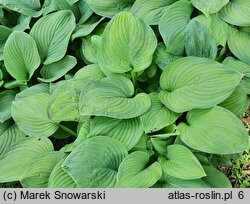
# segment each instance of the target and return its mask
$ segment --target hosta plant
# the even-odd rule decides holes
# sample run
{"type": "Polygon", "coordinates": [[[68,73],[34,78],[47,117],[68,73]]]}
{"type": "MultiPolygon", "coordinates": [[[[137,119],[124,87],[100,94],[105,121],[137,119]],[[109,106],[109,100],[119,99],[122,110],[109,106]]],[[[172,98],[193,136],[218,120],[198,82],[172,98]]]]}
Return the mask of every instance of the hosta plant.
{"type": "Polygon", "coordinates": [[[250,82],[250,0],[208,0],[105,0],[101,1],[93,0],[22,0],[0,0],[0,183],[19,181],[23,187],[46,187],[75,188],[79,187],[130,188],[174,188],[178,187],[185,188],[222,188],[231,187],[230,180],[216,168],[232,158],[236,158],[250,148],[248,134],[241,120],[249,104],[250,82]]]}

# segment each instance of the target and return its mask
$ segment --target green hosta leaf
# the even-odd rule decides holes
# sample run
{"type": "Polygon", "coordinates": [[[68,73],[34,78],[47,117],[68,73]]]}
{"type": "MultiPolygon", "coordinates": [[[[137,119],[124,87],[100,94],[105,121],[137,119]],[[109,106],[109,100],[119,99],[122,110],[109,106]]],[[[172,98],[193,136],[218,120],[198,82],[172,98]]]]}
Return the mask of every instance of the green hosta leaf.
{"type": "MultiPolygon", "coordinates": [[[[77,137],[75,141],[71,143],[64,146],[61,150],[62,151],[66,153],[71,152],[79,145],[87,139],[91,138],[91,135],[89,138],[88,136],[90,133],[90,126],[91,120],[89,119],[85,120],[84,120],[78,124],[77,131],[77,137]]],[[[102,135],[95,135],[92,137],[97,136],[104,136],[102,135]]]]}
{"type": "Polygon", "coordinates": [[[91,34],[82,38],[81,50],[80,51],[81,57],[87,65],[88,64],[97,64],[98,62],[97,56],[98,48],[101,43],[101,37],[103,33],[106,26],[106,23],[102,23],[104,24],[99,24],[99,25],[91,34]]]}
{"type": "Polygon", "coordinates": [[[241,81],[241,83],[244,88],[245,89],[247,94],[250,94],[250,78],[247,77],[241,81]]]}
{"type": "Polygon", "coordinates": [[[202,179],[186,180],[181,179],[170,176],[168,174],[164,174],[158,183],[154,186],[152,187],[165,188],[208,188],[212,187],[210,186],[203,181],[202,179]]]}
{"type": "Polygon", "coordinates": [[[132,3],[136,0],[102,0],[100,3],[100,0],[86,0],[87,3],[92,10],[97,14],[101,16],[107,17],[111,17],[120,12],[124,10],[128,10],[131,7],[132,3]]]}
{"type": "Polygon", "coordinates": [[[180,56],[176,56],[166,51],[166,48],[164,44],[163,43],[159,43],[157,47],[156,51],[154,55],[155,56],[155,60],[154,60],[157,65],[163,70],[171,63],[180,58],[181,58],[180,56]]]}
{"type": "Polygon", "coordinates": [[[94,81],[98,81],[104,78],[105,77],[104,73],[100,70],[100,67],[96,64],[92,64],[87,66],[86,66],[81,69],[74,75],[74,79],[77,80],[85,80],[94,81]]]}
{"type": "Polygon", "coordinates": [[[150,187],[156,183],[160,178],[162,174],[162,170],[160,165],[158,162],[154,162],[154,163],[148,166],[149,158],[150,160],[149,154],[140,151],[136,151],[128,155],[122,162],[119,167],[117,177],[117,185],[118,187],[129,188],[145,188],[150,187]]]}
{"type": "Polygon", "coordinates": [[[102,17],[102,18],[95,16],[93,16],[93,17],[87,20],[84,24],[78,25],[77,25],[75,30],[72,35],[71,38],[73,41],[76,38],[80,38],[88,35],[106,18],[102,17]]]}
{"type": "Polygon", "coordinates": [[[75,17],[79,17],[80,13],[79,9],[77,5],[78,4],[70,5],[67,0],[44,0],[43,9],[43,15],[47,15],[47,14],[52,12],[55,11],[66,10],[70,10],[77,16],[75,17]]]}
{"type": "Polygon", "coordinates": [[[40,83],[40,84],[35,85],[25,89],[18,93],[15,98],[16,101],[23,99],[27,97],[35,95],[41,93],[45,93],[49,94],[50,90],[50,89],[49,85],[44,83],[40,83]]]}
{"type": "Polygon", "coordinates": [[[53,151],[53,146],[49,139],[42,137],[38,138],[34,137],[28,137],[28,138],[21,140],[17,142],[6,151],[0,158],[0,182],[2,183],[7,182],[18,181],[27,168],[29,168],[29,165],[37,161],[37,159],[44,155],[46,153],[53,151]]]}
{"type": "Polygon", "coordinates": [[[162,166],[163,172],[171,176],[182,179],[187,180],[197,179],[206,176],[206,175],[201,165],[197,159],[190,150],[185,147],[184,146],[175,144],[176,145],[171,145],[167,147],[167,153],[165,157],[161,156],[159,158],[159,162],[162,166]]]}
{"type": "Polygon", "coordinates": [[[27,82],[21,82],[16,80],[12,80],[8,82],[5,82],[4,84],[4,88],[7,89],[13,89],[18,88],[24,86],[28,85],[27,84],[27,82]]]}
{"type": "Polygon", "coordinates": [[[0,156],[1,156],[12,146],[17,142],[20,140],[24,139],[26,137],[24,133],[21,132],[21,131],[16,124],[9,120],[2,123],[0,123],[0,156]]]}
{"type": "Polygon", "coordinates": [[[203,12],[207,17],[209,14],[216,13],[223,7],[227,4],[228,4],[229,0],[219,0],[221,1],[215,0],[191,0],[191,2],[195,8],[196,7],[199,10],[203,12]]]}
{"type": "Polygon", "coordinates": [[[21,185],[25,188],[44,188],[48,187],[48,181],[51,173],[56,164],[63,158],[64,154],[61,152],[56,152],[55,151],[47,153],[40,158],[37,158],[36,162],[32,163],[25,171],[22,175],[20,179],[21,185]]]}
{"type": "Polygon", "coordinates": [[[148,95],[144,93],[137,94],[134,98],[130,98],[134,95],[134,88],[132,82],[124,76],[117,76],[115,77],[107,77],[98,82],[94,82],[85,87],[81,93],[80,102],[80,114],[83,116],[90,115],[111,117],[119,119],[127,119],[137,117],[144,113],[150,108],[151,104],[150,99],[148,95]]]}
{"type": "MultiPolygon", "coordinates": [[[[216,167],[218,166],[222,166],[229,167],[233,164],[232,163],[230,156],[232,155],[211,155],[209,159],[209,161],[208,165],[212,165],[211,164],[216,167]]],[[[237,153],[240,154],[242,153],[237,153]]]]}
{"type": "Polygon", "coordinates": [[[63,171],[62,165],[65,160],[66,159],[63,159],[57,163],[53,169],[50,175],[48,183],[48,187],[51,188],[74,188],[78,187],[77,185],[71,176],[64,170],[63,171]]]}
{"type": "Polygon", "coordinates": [[[204,181],[213,188],[232,188],[232,186],[230,182],[226,176],[223,173],[216,169],[212,166],[203,166],[204,169],[207,175],[207,176],[203,178],[203,182],[204,181]]]}
{"type": "Polygon", "coordinates": [[[250,20],[249,16],[250,10],[250,1],[248,0],[231,0],[219,13],[221,18],[228,23],[233,25],[242,26],[250,26],[250,20]]]}
{"type": "Polygon", "coordinates": [[[189,56],[205,57],[208,58],[215,59],[215,58],[217,54],[217,44],[215,39],[211,31],[204,25],[198,21],[194,19],[187,24],[186,31],[185,46],[186,54],[189,56]]]}
{"type": "Polygon", "coordinates": [[[229,31],[228,44],[230,51],[238,58],[242,61],[250,65],[250,47],[245,45],[250,45],[250,33],[248,32],[241,31],[231,27],[229,31]]]}
{"type": "Polygon", "coordinates": [[[85,22],[93,13],[92,9],[89,6],[86,0],[79,0],[78,5],[81,15],[81,17],[78,23],[79,24],[81,24],[85,22]]]}
{"type": "Polygon", "coordinates": [[[247,64],[243,62],[232,57],[228,57],[223,61],[223,65],[224,64],[229,67],[235,70],[244,74],[245,76],[250,77],[250,65],[247,64]]]}
{"type": "Polygon", "coordinates": [[[85,141],[72,151],[72,153],[68,156],[63,164],[63,169],[75,180],[79,187],[89,187],[87,188],[96,187],[100,188],[111,187],[115,187],[117,180],[116,178],[119,165],[122,161],[128,154],[126,149],[121,143],[116,140],[109,137],[100,137],[91,138],[85,141]]]}
{"type": "Polygon", "coordinates": [[[2,123],[8,119],[11,118],[11,108],[12,102],[13,102],[15,98],[16,92],[11,90],[5,90],[7,91],[0,92],[0,114],[1,112],[0,117],[0,123],[2,123]]]}
{"type": "Polygon", "coordinates": [[[4,49],[4,53],[3,56],[6,69],[11,75],[13,77],[17,80],[21,82],[25,82],[29,80],[33,74],[35,70],[39,67],[40,63],[40,59],[35,41],[33,40],[31,36],[23,32],[19,31],[14,31],[8,38],[5,45],[4,49]]]}
{"type": "Polygon", "coordinates": [[[179,115],[180,114],[175,113],[170,110],[160,101],[158,93],[151,93],[149,95],[151,102],[151,106],[149,110],[140,117],[142,124],[143,127],[146,133],[156,132],[157,131],[175,122],[179,115]]]}
{"type": "Polygon", "coordinates": [[[164,140],[161,138],[151,138],[150,140],[154,148],[158,153],[162,155],[166,155],[167,153],[167,146],[172,145],[174,142],[175,138],[174,137],[170,137],[166,139],[165,137],[164,140]]]}
{"type": "Polygon", "coordinates": [[[142,71],[149,67],[152,61],[153,55],[157,45],[157,40],[155,35],[152,29],[142,21],[137,18],[134,14],[127,12],[121,12],[114,17],[109,23],[105,29],[103,34],[101,43],[100,47],[98,51],[98,63],[102,69],[106,70],[110,72],[119,73],[124,73],[129,71],[138,72],[142,71]]]}
{"type": "Polygon", "coordinates": [[[79,99],[81,91],[88,83],[88,81],[72,80],[68,80],[63,83],[57,88],[55,90],[51,96],[48,102],[48,112],[49,118],[53,121],[58,121],[56,122],[65,121],[79,121],[80,119],[79,106],[79,99]]]}
{"type": "Polygon", "coordinates": [[[174,55],[183,55],[184,51],[185,37],[185,29],[190,19],[191,14],[193,10],[192,6],[190,2],[185,0],[180,0],[166,8],[164,13],[161,18],[159,24],[159,30],[162,37],[166,46],[166,51],[174,55]]]}
{"type": "Polygon", "coordinates": [[[54,123],[48,118],[47,113],[47,107],[49,98],[49,94],[44,93],[40,93],[32,96],[27,97],[23,99],[15,101],[12,104],[11,113],[13,118],[22,131],[28,135],[33,136],[42,136],[40,135],[47,137],[52,135],[58,129],[58,125],[54,123]]]}
{"type": "Polygon", "coordinates": [[[219,14],[214,14],[209,16],[209,22],[210,28],[216,40],[218,45],[222,45],[224,48],[226,45],[226,43],[228,35],[228,31],[229,25],[222,20],[221,19],[218,15],[219,14]]]}
{"type": "Polygon", "coordinates": [[[152,63],[149,68],[146,69],[145,72],[148,78],[151,79],[155,77],[157,73],[158,69],[157,64],[153,63],[152,63]]]}
{"type": "Polygon", "coordinates": [[[162,90],[159,96],[161,101],[170,109],[178,113],[184,112],[196,108],[207,108],[215,106],[229,97],[234,90],[238,85],[243,76],[243,75],[221,64],[210,59],[194,57],[185,57],[174,62],[169,65],[163,72],[160,79],[160,83],[162,90]]]}
{"type": "Polygon", "coordinates": [[[138,17],[144,20],[147,24],[152,25],[158,25],[159,21],[167,6],[177,1],[178,0],[156,0],[152,1],[148,0],[136,0],[131,9],[131,12],[135,13],[138,17]]]}
{"type": "MultiPolygon", "coordinates": [[[[144,133],[138,142],[133,148],[133,149],[130,150],[130,152],[138,151],[142,151],[147,153],[152,152],[152,145],[151,145],[149,137],[144,133]]],[[[153,152],[152,154],[154,154],[153,152]]]]}
{"type": "Polygon", "coordinates": [[[231,188],[231,184],[224,174],[213,167],[211,166],[202,166],[205,171],[207,175],[201,179],[190,180],[186,180],[180,179],[164,174],[158,183],[154,186],[152,187],[169,188],[231,188]]]}
{"type": "Polygon", "coordinates": [[[64,11],[59,11],[45,16],[39,19],[32,28],[30,34],[35,40],[37,44],[40,56],[44,64],[47,65],[60,60],[63,58],[66,52],[70,37],[72,33],[75,28],[75,18],[72,12],[68,10],[62,10],[64,11]]]}
{"type": "Polygon", "coordinates": [[[243,85],[244,84],[239,84],[239,85],[234,91],[226,100],[219,104],[219,106],[223,107],[229,110],[239,117],[242,117],[245,113],[246,112],[250,102],[245,89],[243,85]]]}
{"type": "Polygon", "coordinates": [[[42,82],[47,82],[49,83],[57,80],[62,77],[69,71],[77,64],[77,62],[76,58],[72,56],[67,55],[59,61],[53,63],[48,65],[45,65],[41,68],[40,73],[43,78],[37,78],[42,82]]]}
{"type": "MultiPolygon", "coordinates": [[[[121,119],[108,118],[104,117],[96,117],[93,119],[88,119],[90,120],[88,126],[89,126],[89,130],[87,134],[86,133],[86,125],[84,124],[82,128],[79,131],[79,135],[80,135],[84,136],[80,139],[83,140],[91,137],[100,136],[106,136],[114,138],[120,142],[129,150],[133,148],[137,143],[140,139],[143,133],[143,129],[141,125],[140,120],[139,118],[125,119],[121,120],[121,119]]],[[[80,136],[78,136],[77,141],[79,137],[80,136]]]]}
{"type": "Polygon", "coordinates": [[[81,51],[81,56],[87,65],[88,64],[92,64],[92,63],[96,64],[98,63],[97,56],[97,48],[95,44],[94,44],[92,39],[93,39],[97,36],[93,36],[89,35],[82,38],[81,51]]]}
{"type": "Polygon", "coordinates": [[[41,9],[41,5],[39,0],[0,0],[0,4],[9,9],[23,14],[28,16],[37,17],[41,15],[42,14],[41,9]]]}
{"type": "Polygon", "coordinates": [[[246,130],[242,122],[231,112],[221,107],[215,106],[214,108],[208,109],[198,109],[192,110],[188,113],[187,118],[187,124],[183,123],[179,123],[178,129],[181,135],[181,140],[185,143],[192,148],[205,152],[215,154],[231,154],[241,152],[247,148],[248,144],[248,135],[246,130]]]}
{"type": "Polygon", "coordinates": [[[0,26],[0,34],[1,32],[0,39],[0,61],[4,59],[3,58],[4,46],[9,36],[12,32],[13,31],[9,28],[5,26],[1,25],[0,26]]]}
{"type": "Polygon", "coordinates": [[[228,31],[229,25],[220,18],[218,14],[212,14],[208,16],[208,17],[204,15],[200,15],[194,18],[205,25],[212,33],[215,39],[216,39],[217,45],[219,45],[223,46],[223,49],[226,45],[226,44],[228,36],[228,31]]]}
{"type": "Polygon", "coordinates": [[[12,28],[12,30],[24,31],[28,29],[30,29],[30,25],[29,25],[31,21],[32,17],[24,15],[20,15],[18,19],[17,25],[12,28]]]}

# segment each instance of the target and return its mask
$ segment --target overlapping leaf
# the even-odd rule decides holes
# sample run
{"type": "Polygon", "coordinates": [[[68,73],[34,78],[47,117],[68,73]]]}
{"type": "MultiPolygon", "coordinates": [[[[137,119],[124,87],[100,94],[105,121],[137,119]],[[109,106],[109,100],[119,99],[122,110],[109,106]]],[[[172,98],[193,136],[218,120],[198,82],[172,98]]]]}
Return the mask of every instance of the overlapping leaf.
{"type": "Polygon", "coordinates": [[[74,179],[79,187],[111,187],[115,187],[117,180],[116,178],[119,165],[122,161],[128,154],[126,149],[121,143],[114,139],[109,137],[103,137],[94,137],[87,140],[77,147],[72,152],[66,159],[62,166],[65,171],[74,179]]]}
{"type": "Polygon", "coordinates": [[[40,84],[35,85],[28,88],[28,87],[20,92],[15,96],[15,99],[16,101],[24,99],[24,98],[32,96],[38,94],[43,93],[48,94],[50,93],[50,89],[49,85],[44,83],[40,83],[40,84]]]}
{"type": "Polygon", "coordinates": [[[40,93],[32,96],[27,97],[20,100],[14,101],[12,104],[11,113],[13,118],[22,131],[28,135],[33,136],[43,136],[47,137],[52,135],[58,128],[59,126],[48,118],[47,111],[47,107],[49,99],[49,94],[44,93],[40,93]]]}
{"type": "Polygon", "coordinates": [[[89,6],[96,14],[107,17],[111,17],[120,12],[124,10],[128,10],[130,8],[132,4],[135,0],[102,0],[101,2],[98,0],[86,0],[86,1],[89,6]]]}
{"type": "Polygon", "coordinates": [[[13,121],[9,120],[2,123],[0,123],[0,156],[1,156],[12,146],[17,142],[20,140],[25,139],[25,135],[18,127],[13,121]]]}
{"type": "Polygon", "coordinates": [[[25,82],[29,80],[33,74],[35,70],[39,67],[40,63],[40,59],[35,41],[33,40],[31,36],[23,32],[19,31],[16,31],[11,34],[10,35],[7,40],[4,49],[4,53],[3,55],[5,66],[8,72],[17,80],[21,82],[25,82]]]}
{"type": "Polygon", "coordinates": [[[154,61],[159,67],[160,68],[163,70],[170,64],[176,60],[182,57],[178,56],[176,56],[172,54],[167,51],[165,45],[163,43],[159,43],[155,52],[154,56],[155,60],[154,61]]]}
{"type": "Polygon", "coordinates": [[[224,59],[223,64],[224,64],[229,67],[236,70],[236,71],[241,72],[245,76],[250,77],[250,65],[247,64],[243,62],[232,57],[228,57],[224,59]]]}
{"type": "Polygon", "coordinates": [[[86,0],[80,0],[78,1],[78,5],[81,15],[81,17],[78,23],[78,24],[82,24],[82,23],[86,22],[86,21],[93,13],[92,9],[89,6],[86,0]]]}
{"type": "Polygon", "coordinates": [[[204,169],[207,175],[207,176],[203,178],[203,182],[204,181],[212,187],[215,188],[232,188],[232,186],[228,178],[221,172],[212,166],[203,166],[204,169]]]}
{"type": "MultiPolygon", "coordinates": [[[[68,10],[70,10],[74,13],[77,18],[80,18],[81,12],[80,12],[77,4],[72,4],[74,5],[69,4],[67,0],[44,0],[43,9],[43,15],[46,15],[55,11],[68,10]]],[[[86,0],[82,0],[80,1],[84,1],[86,0]]]]}
{"type": "Polygon", "coordinates": [[[155,35],[153,31],[150,26],[146,25],[143,21],[139,20],[135,15],[129,12],[121,12],[114,17],[109,23],[105,29],[102,38],[100,47],[98,51],[98,63],[102,69],[104,69],[110,72],[119,73],[124,73],[129,71],[138,72],[144,70],[149,67],[152,61],[153,55],[157,45],[157,40],[155,35]]]}
{"type": "Polygon", "coordinates": [[[41,11],[41,5],[39,0],[0,0],[0,4],[9,9],[23,14],[29,16],[36,17],[40,16],[42,12],[41,11]]]}
{"type": "Polygon", "coordinates": [[[231,0],[226,6],[222,8],[222,9],[219,13],[221,18],[228,23],[233,25],[240,26],[250,26],[250,21],[249,17],[250,9],[250,4],[249,0],[231,0]]]}
{"type": "Polygon", "coordinates": [[[54,121],[60,122],[61,121],[79,121],[80,119],[79,106],[79,99],[81,91],[88,83],[88,81],[74,80],[68,80],[63,83],[58,87],[56,88],[51,96],[48,101],[48,115],[51,120],[54,121]]]}
{"type": "Polygon", "coordinates": [[[241,152],[247,148],[248,144],[248,135],[246,130],[242,122],[230,111],[218,106],[208,109],[195,109],[190,111],[187,116],[187,123],[179,123],[178,129],[181,135],[181,139],[184,143],[193,148],[205,152],[215,154],[231,154],[241,152]]]}
{"type": "Polygon", "coordinates": [[[47,83],[55,81],[62,77],[69,71],[77,64],[77,61],[75,57],[68,55],[67,55],[58,61],[48,65],[45,65],[41,68],[40,73],[43,78],[37,78],[42,82],[47,82],[47,83]]]}
{"type": "Polygon", "coordinates": [[[245,46],[250,44],[250,33],[239,30],[238,30],[235,28],[230,28],[229,33],[228,41],[228,45],[232,53],[242,61],[250,65],[250,50],[249,46],[245,46]]]}
{"type": "Polygon", "coordinates": [[[11,118],[11,105],[14,100],[16,93],[15,91],[11,90],[5,90],[7,91],[0,92],[0,114],[1,112],[0,119],[0,123],[2,123],[8,119],[11,118]]]}
{"type": "Polygon", "coordinates": [[[230,0],[219,0],[221,1],[215,0],[191,0],[192,5],[201,11],[207,16],[210,14],[215,13],[216,13],[223,7],[230,2],[228,1],[230,0]]]}
{"type": "Polygon", "coordinates": [[[78,72],[74,75],[74,79],[78,80],[82,80],[97,81],[103,79],[105,76],[103,72],[102,72],[97,64],[93,64],[86,66],[78,70],[78,72]]]}
{"type": "Polygon", "coordinates": [[[208,58],[215,59],[215,58],[217,54],[217,44],[215,39],[211,31],[204,25],[198,21],[194,19],[188,23],[186,28],[185,43],[185,50],[187,55],[190,56],[204,57],[208,58]]]}
{"type": "Polygon", "coordinates": [[[193,10],[192,6],[190,2],[185,0],[181,0],[169,6],[169,7],[165,9],[164,13],[161,18],[159,24],[159,30],[165,44],[168,52],[174,55],[183,55],[184,51],[185,37],[185,29],[190,19],[191,14],[193,10]]]}
{"type": "Polygon", "coordinates": [[[228,37],[228,31],[229,25],[220,18],[218,14],[212,14],[207,17],[204,15],[200,15],[194,18],[195,19],[202,23],[211,31],[213,35],[216,40],[218,47],[219,45],[223,46],[224,50],[223,50],[224,52],[226,44],[228,37]]]}
{"type": "Polygon", "coordinates": [[[66,159],[63,159],[57,163],[53,169],[50,175],[48,183],[48,187],[51,188],[74,188],[78,187],[77,185],[71,176],[64,170],[63,171],[62,165],[65,160],[66,159]]]}
{"type": "Polygon", "coordinates": [[[82,116],[89,115],[102,116],[111,117],[119,119],[127,119],[137,117],[144,113],[150,108],[151,104],[150,100],[148,95],[144,93],[137,94],[134,98],[130,98],[134,95],[134,89],[133,85],[131,81],[125,77],[116,75],[116,77],[107,77],[103,79],[98,82],[91,83],[83,89],[80,99],[80,113],[82,116]]]}
{"type": "Polygon", "coordinates": [[[146,133],[156,132],[157,131],[175,122],[176,119],[178,118],[179,114],[175,113],[162,104],[162,103],[159,98],[159,94],[157,93],[151,93],[149,95],[151,102],[151,106],[149,110],[140,117],[142,124],[143,127],[146,133]]]}
{"type": "Polygon", "coordinates": [[[53,152],[49,152],[43,155],[42,156],[41,158],[37,158],[36,162],[32,163],[25,171],[22,175],[20,179],[20,181],[23,187],[28,188],[44,188],[48,187],[48,182],[51,172],[55,166],[62,158],[64,156],[62,152],[58,152],[54,151],[53,152]]]}
{"type": "Polygon", "coordinates": [[[211,166],[202,166],[206,173],[208,175],[200,179],[189,180],[185,180],[173,177],[168,175],[169,174],[164,174],[157,184],[152,187],[165,188],[231,188],[231,185],[229,181],[223,173],[211,166]]]}
{"type": "Polygon", "coordinates": [[[168,6],[177,1],[178,0],[156,0],[152,1],[148,0],[136,0],[131,9],[131,12],[135,13],[138,17],[144,20],[147,24],[152,25],[158,25],[159,21],[167,6],[168,6]]]}
{"type": "Polygon", "coordinates": [[[75,30],[72,35],[72,40],[76,39],[74,38],[79,38],[89,35],[102,21],[106,18],[102,18],[94,16],[93,17],[88,19],[84,24],[78,25],[77,25],[75,30]]]}
{"type": "Polygon", "coordinates": [[[164,174],[157,184],[152,187],[163,188],[210,188],[211,186],[205,183],[202,179],[186,180],[181,179],[173,177],[167,174],[164,174]]]}
{"type": "Polygon", "coordinates": [[[13,30],[22,31],[26,31],[24,30],[30,29],[30,23],[32,19],[30,16],[22,15],[21,14],[18,18],[17,26],[16,24],[12,29],[13,30]]]}
{"type": "Polygon", "coordinates": [[[18,181],[23,173],[28,168],[30,164],[34,163],[35,161],[46,153],[53,151],[53,146],[50,140],[44,137],[36,138],[38,137],[29,137],[24,139],[17,142],[6,151],[0,158],[0,181],[1,183],[14,181],[18,181]]]}
{"type": "Polygon", "coordinates": [[[161,156],[159,158],[159,162],[162,166],[163,172],[171,176],[182,179],[187,180],[197,179],[206,176],[206,175],[201,165],[197,159],[190,150],[185,147],[181,145],[175,145],[169,145],[167,148],[167,153],[165,157],[161,156]]]}
{"type": "Polygon", "coordinates": [[[5,26],[1,25],[0,26],[0,34],[1,32],[0,39],[0,60],[3,60],[3,56],[4,46],[7,40],[7,39],[12,32],[13,31],[9,28],[5,26]]]}
{"type": "Polygon", "coordinates": [[[242,74],[227,67],[219,63],[209,59],[204,58],[190,57],[185,57],[174,62],[167,67],[163,72],[160,79],[160,83],[162,90],[159,96],[161,101],[170,109],[178,113],[184,112],[196,108],[207,108],[212,107],[218,104],[226,99],[234,90],[238,85],[243,76],[242,74]]]}
{"type": "Polygon", "coordinates": [[[62,59],[66,52],[70,37],[72,33],[75,28],[75,18],[72,12],[68,10],[62,10],[64,11],[59,11],[45,16],[38,20],[32,28],[30,34],[34,38],[36,42],[38,47],[39,53],[44,64],[47,65],[62,59]]]}
{"type": "Polygon", "coordinates": [[[108,118],[104,117],[96,117],[93,119],[89,119],[89,121],[85,122],[79,131],[79,135],[77,139],[82,141],[87,139],[88,138],[98,136],[106,136],[111,137],[116,139],[120,142],[129,150],[131,149],[137,144],[141,137],[143,133],[143,129],[139,118],[125,119],[121,120],[121,119],[108,118]]]}
{"type": "Polygon", "coordinates": [[[247,109],[250,104],[249,97],[248,99],[247,93],[245,89],[245,88],[242,83],[234,90],[234,91],[226,100],[219,104],[219,106],[223,107],[229,110],[237,116],[240,117],[242,117],[247,110],[247,109]]]}
{"type": "Polygon", "coordinates": [[[136,151],[128,155],[122,162],[119,167],[117,177],[117,185],[118,187],[131,188],[143,188],[150,187],[155,184],[162,174],[162,170],[160,164],[157,162],[152,163],[154,164],[148,165],[149,159],[149,154],[140,151],[136,151]]]}

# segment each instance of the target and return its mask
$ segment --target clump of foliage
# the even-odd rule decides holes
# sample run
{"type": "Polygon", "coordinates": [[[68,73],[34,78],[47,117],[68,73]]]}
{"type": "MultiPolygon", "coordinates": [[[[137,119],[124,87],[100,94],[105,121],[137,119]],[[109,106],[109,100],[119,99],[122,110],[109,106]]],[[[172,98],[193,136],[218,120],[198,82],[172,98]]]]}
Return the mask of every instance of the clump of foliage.
{"type": "Polygon", "coordinates": [[[242,158],[238,159],[239,160],[234,160],[233,163],[231,170],[231,179],[234,184],[234,187],[243,188],[250,187],[250,156],[249,152],[245,152],[247,153],[243,154],[242,158]]]}
{"type": "Polygon", "coordinates": [[[249,105],[250,81],[250,0],[222,0],[189,0],[58,0],[26,0],[22,1],[10,0],[0,0],[0,156],[0,183],[19,181],[23,187],[186,187],[231,187],[230,180],[214,167],[250,148],[248,134],[240,119],[249,105]]]}

